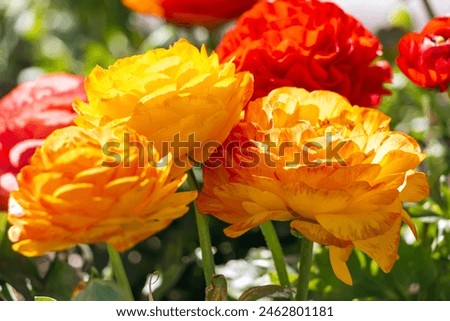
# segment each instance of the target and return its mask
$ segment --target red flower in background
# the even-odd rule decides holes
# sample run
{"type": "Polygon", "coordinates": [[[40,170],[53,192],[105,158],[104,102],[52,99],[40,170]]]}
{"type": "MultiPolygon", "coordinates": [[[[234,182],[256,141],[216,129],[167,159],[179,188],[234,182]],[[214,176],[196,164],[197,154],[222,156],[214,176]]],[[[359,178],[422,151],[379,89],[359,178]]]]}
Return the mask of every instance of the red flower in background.
{"type": "Polygon", "coordinates": [[[378,106],[382,95],[390,92],[383,88],[383,83],[391,81],[392,71],[390,66],[386,61],[373,62],[382,52],[379,40],[357,20],[332,3],[323,3],[316,0],[282,0],[274,1],[264,0],[242,15],[235,28],[225,35],[217,51],[223,61],[233,60],[239,69],[252,72],[255,77],[255,92],[253,98],[258,98],[267,95],[271,90],[284,86],[300,87],[310,91],[324,89],[336,92],[346,97],[352,104],[366,106],[378,106]]]}
{"type": "Polygon", "coordinates": [[[192,0],[188,1],[184,0],[122,0],[123,4],[132,10],[140,13],[149,14],[164,18],[168,21],[181,24],[193,24],[212,25],[239,17],[245,11],[252,7],[258,0],[192,0]]]}
{"type": "Polygon", "coordinates": [[[86,100],[86,95],[84,91],[84,77],[66,74],[50,74],[38,78],[38,79],[21,84],[0,100],[0,209],[6,209],[10,191],[17,189],[16,175],[22,167],[28,163],[34,151],[51,132],[58,128],[65,127],[72,124],[75,113],[72,108],[72,103],[75,97],[86,100]]]}
{"type": "Polygon", "coordinates": [[[450,80],[450,17],[438,17],[429,21],[420,33],[408,33],[401,39],[398,46],[399,50],[399,55],[396,61],[401,70],[411,81],[420,86],[430,88],[439,87],[440,91],[444,91],[448,88],[450,80]]]}

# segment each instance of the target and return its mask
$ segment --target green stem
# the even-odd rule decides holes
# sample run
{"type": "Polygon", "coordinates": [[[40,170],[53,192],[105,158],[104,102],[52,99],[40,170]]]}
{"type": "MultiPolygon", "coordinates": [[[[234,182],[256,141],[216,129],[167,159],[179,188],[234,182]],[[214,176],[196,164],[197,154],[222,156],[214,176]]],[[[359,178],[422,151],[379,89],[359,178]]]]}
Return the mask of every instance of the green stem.
{"type": "Polygon", "coordinates": [[[279,240],[272,222],[268,221],[259,226],[265,239],[266,243],[270,250],[272,254],[273,259],[278,276],[281,287],[282,286],[290,288],[290,284],[287,272],[282,249],[279,240]]]}
{"type": "Polygon", "coordinates": [[[308,288],[313,258],[313,242],[312,242],[305,238],[302,238],[301,243],[300,265],[299,270],[299,275],[298,280],[297,291],[295,299],[298,301],[306,301],[308,298],[308,288]]]}
{"type": "MultiPolygon", "coordinates": [[[[201,215],[199,212],[196,201],[195,200],[192,204],[195,213],[197,225],[200,246],[202,255],[202,259],[203,269],[205,280],[207,286],[211,285],[213,276],[215,273],[215,267],[213,254],[212,249],[210,234],[208,222],[208,217],[205,215],[201,215]]],[[[196,190],[199,191],[199,186],[193,170],[193,168],[187,172],[188,176],[187,182],[188,180],[189,189],[192,191],[196,190]]]]}
{"type": "Polygon", "coordinates": [[[114,248],[107,244],[108,255],[109,253],[110,262],[114,275],[116,279],[117,283],[121,290],[123,290],[126,296],[126,300],[130,301],[134,301],[134,297],[127,277],[120,255],[114,248]]]}
{"type": "Polygon", "coordinates": [[[422,1],[424,5],[428,15],[430,19],[434,18],[436,15],[433,9],[428,1],[429,0],[422,0],[422,1]]]}
{"type": "Polygon", "coordinates": [[[0,294],[2,294],[5,300],[10,301],[17,301],[17,299],[14,294],[11,287],[5,282],[1,282],[0,284],[2,291],[1,289],[0,294]]]}

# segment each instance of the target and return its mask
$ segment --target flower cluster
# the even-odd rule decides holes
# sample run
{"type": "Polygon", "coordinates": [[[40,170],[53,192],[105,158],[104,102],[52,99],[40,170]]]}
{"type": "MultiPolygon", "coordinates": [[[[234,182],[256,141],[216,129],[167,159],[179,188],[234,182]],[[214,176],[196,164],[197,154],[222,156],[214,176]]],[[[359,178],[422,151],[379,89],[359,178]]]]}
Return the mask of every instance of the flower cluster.
{"type": "Polygon", "coordinates": [[[171,143],[176,135],[183,140],[192,135],[199,142],[216,141],[219,145],[238,121],[243,108],[252,95],[253,83],[251,75],[245,72],[236,73],[233,63],[220,64],[216,54],[208,55],[205,49],[200,50],[184,40],[167,49],[156,49],[145,54],[119,60],[107,70],[97,67],[85,79],[85,88],[88,102],[75,98],[74,107],[80,115],[75,121],[79,126],[55,132],[45,140],[43,147],[36,152],[30,165],[23,168],[18,177],[19,189],[12,194],[8,218],[12,226],[9,231],[10,239],[15,243],[13,248],[25,255],[33,256],[69,247],[79,243],[96,243],[105,242],[120,251],[126,250],[138,242],[168,226],[172,220],[186,213],[188,204],[197,196],[196,192],[176,193],[178,189],[185,180],[184,172],[193,165],[175,166],[174,155],[186,159],[190,157],[198,161],[204,161],[209,156],[197,153],[189,146],[184,146],[184,151],[175,153],[171,143]]]}
{"type": "MultiPolygon", "coordinates": [[[[120,59],[106,69],[97,65],[86,78],[57,75],[44,77],[19,87],[0,102],[0,207],[12,189],[7,217],[10,227],[7,233],[15,250],[26,256],[35,256],[66,249],[80,243],[105,243],[119,251],[124,251],[165,228],[188,211],[188,206],[199,194],[197,190],[184,191],[187,174],[197,162],[202,164],[204,184],[197,203],[201,214],[210,214],[231,225],[223,231],[233,239],[269,221],[289,222],[293,233],[328,247],[331,264],[336,276],[345,283],[352,284],[352,278],[346,264],[354,248],[363,251],[388,273],[397,259],[401,224],[405,223],[417,235],[413,220],[403,208],[403,202],[419,202],[429,194],[426,175],[416,169],[426,157],[414,137],[390,129],[390,118],[375,108],[389,91],[382,86],[391,80],[392,67],[386,62],[378,60],[382,53],[379,40],[358,21],[334,4],[316,0],[180,1],[173,0],[145,1],[121,0],[135,11],[157,15],[175,23],[212,25],[237,17],[248,9],[212,54],[203,46],[199,49],[182,38],[168,49],[158,48],[142,54],[120,59]],[[18,184],[7,182],[16,176],[18,184]]],[[[447,17],[433,20],[419,35],[408,35],[400,44],[399,67],[420,86],[447,88],[449,79],[449,30],[447,17]]]]}

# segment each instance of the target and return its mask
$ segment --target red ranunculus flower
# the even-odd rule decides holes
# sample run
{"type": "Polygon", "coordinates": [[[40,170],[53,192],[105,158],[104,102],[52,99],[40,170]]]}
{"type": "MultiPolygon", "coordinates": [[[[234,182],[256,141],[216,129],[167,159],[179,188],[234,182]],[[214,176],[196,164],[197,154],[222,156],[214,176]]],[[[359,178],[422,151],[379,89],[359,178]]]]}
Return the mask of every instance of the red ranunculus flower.
{"type": "Polygon", "coordinates": [[[84,77],[66,74],[50,74],[21,84],[0,100],[0,209],[6,209],[9,193],[17,187],[16,175],[23,166],[27,164],[35,149],[53,130],[72,124],[75,113],[72,108],[72,103],[75,97],[86,100],[84,88],[84,77]]]}
{"type": "Polygon", "coordinates": [[[245,11],[252,7],[258,0],[192,0],[188,1],[184,0],[122,0],[123,4],[132,10],[140,13],[149,14],[163,18],[171,22],[181,24],[193,24],[212,25],[239,17],[245,11]]]}
{"type": "Polygon", "coordinates": [[[391,81],[392,71],[390,65],[385,61],[373,61],[382,54],[380,41],[357,20],[340,9],[337,5],[316,0],[264,0],[242,15],[235,28],[228,32],[216,50],[223,61],[233,60],[239,70],[251,71],[255,77],[255,90],[253,98],[258,98],[266,95],[273,89],[285,86],[293,86],[313,90],[324,89],[336,92],[346,97],[352,104],[370,107],[376,106],[380,103],[381,95],[390,93],[383,87],[383,83],[391,81]]]}
{"type": "Polygon", "coordinates": [[[450,17],[438,17],[429,21],[420,33],[408,33],[401,39],[398,46],[399,50],[399,55],[396,61],[399,67],[404,74],[415,83],[420,86],[430,88],[439,87],[440,91],[444,91],[448,88],[450,80],[450,17]]]}

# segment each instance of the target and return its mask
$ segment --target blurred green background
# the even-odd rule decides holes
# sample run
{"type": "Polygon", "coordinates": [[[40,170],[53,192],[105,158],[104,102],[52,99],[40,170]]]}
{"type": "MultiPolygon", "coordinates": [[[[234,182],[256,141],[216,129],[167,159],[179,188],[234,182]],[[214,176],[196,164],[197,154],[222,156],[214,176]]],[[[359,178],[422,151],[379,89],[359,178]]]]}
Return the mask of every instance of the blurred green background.
{"type": "MultiPolygon", "coordinates": [[[[390,274],[385,274],[366,256],[358,251],[351,256],[349,266],[355,284],[351,288],[336,279],[331,269],[326,248],[316,246],[312,279],[310,283],[311,299],[319,300],[450,300],[450,108],[448,95],[421,89],[411,83],[396,70],[393,84],[389,85],[393,95],[384,99],[381,109],[393,118],[392,127],[407,132],[419,141],[428,156],[422,168],[428,175],[431,187],[431,195],[419,204],[406,204],[407,210],[413,217],[419,231],[419,239],[415,241],[408,229],[404,230],[398,260],[390,274]]],[[[135,54],[157,47],[166,47],[182,36],[196,44],[207,43],[211,49],[229,25],[213,31],[200,27],[185,28],[164,23],[160,20],[131,13],[117,0],[54,0],[0,0],[0,98],[19,83],[49,72],[63,71],[86,76],[96,64],[106,67],[118,58],[135,54]]],[[[109,300],[120,299],[121,295],[113,283],[105,246],[84,246],[34,259],[27,259],[11,251],[9,242],[5,236],[6,220],[2,214],[0,221],[0,298],[10,299],[8,289],[14,288],[19,299],[32,300],[35,295],[46,295],[61,300],[109,300]]],[[[190,213],[175,222],[165,231],[144,241],[123,255],[127,271],[136,299],[147,300],[150,282],[155,300],[202,300],[206,297],[194,215],[190,213]]],[[[237,239],[228,239],[222,231],[226,224],[210,217],[217,272],[227,277],[229,299],[237,299],[243,291],[252,286],[276,282],[276,275],[261,232],[256,228],[237,239]]],[[[396,45],[401,36],[418,27],[407,6],[401,4],[390,9],[387,23],[372,31],[378,34],[385,48],[385,57],[393,63],[397,53],[396,45]]],[[[288,223],[275,223],[294,280],[296,274],[300,245],[300,241],[291,235],[288,223]]]]}

